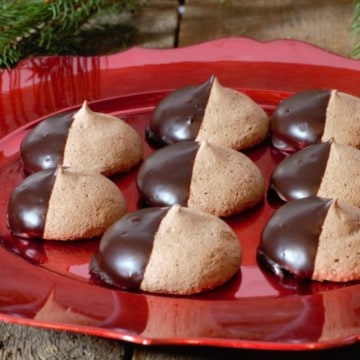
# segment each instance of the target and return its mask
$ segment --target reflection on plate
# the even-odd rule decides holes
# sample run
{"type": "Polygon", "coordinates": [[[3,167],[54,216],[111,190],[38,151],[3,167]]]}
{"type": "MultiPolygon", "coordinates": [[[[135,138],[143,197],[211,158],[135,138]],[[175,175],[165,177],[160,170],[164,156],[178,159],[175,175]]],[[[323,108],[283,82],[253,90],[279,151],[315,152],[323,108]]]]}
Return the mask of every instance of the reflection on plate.
{"type": "MultiPolygon", "coordinates": [[[[223,84],[245,92],[271,113],[280,100],[294,91],[310,87],[336,88],[359,96],[353,78],[360,75],[360,64],[299,42],[283,41],[260,43],[247,39],[224,39],[187,48],[172,50],[154,50],[134,49],[114,56],[91,58],[54,57],[28,60],[12,71],[0,75],[0,97],[1,137],[5,136],[0,142],[0,181],[2,188],[0,203],[1,272],[0,283],[0,319],[17,323],[67,330],[130,341],[143,344],[196,344],[247,348],[290,349],[325,348],[358,341],[360,337],[360,284],[300,283],[295,280],[281,280],[261,269],[256,262],[256,252],[262,227],[278,205],[267,198],[260,206],[227,220],[237,233],[244,250],[243,263],[239,274],[223,287],[210,292],[190,297],[171,297],[114,290],[93,284],[88,274],[88,261],[98,245],[98,239],[68,243],[29,241],[11,236],[6,227],[6,203],[12,188],[23,179],[19,150],[20,141],[43,116],[58,111],[77,109],[84,99],[90,100],[91,109],[113,114],[125,120],[144,136],[144,130],[153,109],[160,99],[172,89],[206,80],[212,74],[216,74],[223,84]]],[[[282,156],[265,143],[247,152],[268,178],[282,156]]],[[[138,196],[134,182],[137,170],[113,178],[125,195],[131,212],[137,208],[138,196]]],[[[146,155],[153,151],[146,146],[146,155]]]]}

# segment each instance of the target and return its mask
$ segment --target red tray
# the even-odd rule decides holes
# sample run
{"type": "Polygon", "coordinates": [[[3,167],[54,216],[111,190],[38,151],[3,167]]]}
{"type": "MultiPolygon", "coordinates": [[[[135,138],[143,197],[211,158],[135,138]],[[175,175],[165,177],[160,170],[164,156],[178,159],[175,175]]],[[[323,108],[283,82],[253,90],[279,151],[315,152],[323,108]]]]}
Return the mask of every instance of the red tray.
{"type": "MultiPolygon", "coordinates": [[[[6,227],[6,203],[12,190],[23,178],[19,152],[20,142],[27,132],[45,116],[71,108],[77,109],[85,98],[93,110],[110,113],[122,118],[137,129],[142,135],[152,111],[160,99],[171,90],[187,85],[203,82],[212,74],[216,74],[222,84],[245,92],[261,105],[270,114],[281,99],[296,91],[309,88],[334,88],[359,96],[360,63],[325,51],[305,43],[291,40],[281,40],[263,43],[244,38],[229,38],[184,48],[165,50],[150,50],[135,48],[115,55],[96,57],[42,57],[25,60],[14,70],[0,72],[0,182],[1,186],[0,209],[0,238],[3,245],[0,249],[0,320],[16,323],[54,329],[60,329],[144,344],[192,344],[242,348],[287,350],[328,348],[356,342],[360,340],[360,284],[302,283],[292,280],[282,281],[260,268],[256,261],[256,252],[262,228],[275,208],[267,199],[257,208],[227,220],[237,233],[244,250],[241,272],[225,286],[207,293],[190,297],[173,297],[120,291],[94,285],[88,275],[87,265],[90,257],[98,245],[98,240],[64,243],[21,240],[11,236],[6,227]]],[[[265,144],[248,152],[268,179],[279,158],[277,153],[265,144]]],[[[138,195],[134,184],[135,170],[128,174],[112,178],[123,191],[131,211],[137,208],[138,195]]],[[[146,156],[152,150],[146,146],[146,156]]]]}

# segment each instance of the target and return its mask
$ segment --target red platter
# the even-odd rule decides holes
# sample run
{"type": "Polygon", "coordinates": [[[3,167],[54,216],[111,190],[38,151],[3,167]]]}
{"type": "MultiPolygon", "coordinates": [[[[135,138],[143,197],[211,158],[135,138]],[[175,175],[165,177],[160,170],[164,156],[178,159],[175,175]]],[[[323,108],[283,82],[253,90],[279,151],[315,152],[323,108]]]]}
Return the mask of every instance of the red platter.
{"type": "MultiPolygon", "coordinates": [[[[264,203],[252,210],[227,220],[237,233],[244,250],[243,264],[238,275],[223,287],[207,293],[190,297],[173,297],[121,291],[94,285],[88,275],[87,264],[98,243],[98,239],[80,242],[65,243],[20,240],[10,235],[6,226],[6,204],[12,189],[23,177],[19,153],[20,142],[27,132],[44,117],[55,112],[78,108],[84,99],[88,100],[92,109],[121,117],[142,134],[153,109],[161,98],[171,90],[187,85],[203,82],[212,74],[216,74],[223,85],[245,92],[271,113],[279,101],[295,91],[312,88],[334,88],[359,96],[360,63],[330,53],[302,42],[284,40],[262,43],[243,38],[228,38],[179,49],[163,50],[151,50],[136,48],[115,55],[98,57],[43,57],[25,60],[15,69],[0,73],[0,179],[1,188],[0,209],[0,238],[3,245],[0,249],[0,320],[47,328],[60,329],[145,344],[190,344],[260,349],[300,349],[327,348],[357,342],[360,338],[360,284],[300,283],[294,280],[282,281],[260,268],[256,261],[256,252],[262,228],[276,206],[266,198],[264,203]]],[[[266,144],[247,152],[268,179],[279,158],[279,154],[266,144]]],[[[134,184],[135,170],[128,174],[112,178],[123,191],[131,211],[137,208],[138,195],[134,184]]],[[[152,149],[146,147],[146,156],[152,149]]]]}

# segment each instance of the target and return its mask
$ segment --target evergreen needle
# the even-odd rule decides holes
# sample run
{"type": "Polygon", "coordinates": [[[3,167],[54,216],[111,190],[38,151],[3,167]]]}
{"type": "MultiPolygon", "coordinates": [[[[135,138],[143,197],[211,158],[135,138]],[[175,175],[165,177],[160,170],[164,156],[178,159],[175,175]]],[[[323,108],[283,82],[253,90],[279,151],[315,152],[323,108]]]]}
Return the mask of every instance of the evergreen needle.
{"type": "Polygon", "coordinates": [[[45,54],[75,54],[79,49],[79,44],[74,40],[80,33],[81,27],[91,18],[101,10],[112,8],[114,12],[119,13],[125,10],[134,10],[137,6],[145,4],[146,0],[124,0],[120,1],[112,0],[0,0],[0,68],[5,67],[10,68],[17,64],[20,60],[29,56],[33,56],[45,54]]]}

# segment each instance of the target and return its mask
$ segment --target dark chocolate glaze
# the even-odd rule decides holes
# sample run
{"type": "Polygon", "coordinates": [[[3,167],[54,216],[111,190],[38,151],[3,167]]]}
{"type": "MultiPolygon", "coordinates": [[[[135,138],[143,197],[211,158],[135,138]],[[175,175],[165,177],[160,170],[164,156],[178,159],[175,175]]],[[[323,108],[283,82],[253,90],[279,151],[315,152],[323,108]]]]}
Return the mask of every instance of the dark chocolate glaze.
{"type": "Polygon", "coordinates": [[[271,270],[276,275],[282,277],[291,274],[300,279],[310,279],[313,273],[316,253],[317,251],[319,238],[325,218],[332,201],[331,199],[324,199],[317,197],[309,197],[304,199],[294,200],[289,202],[278,209],[272,216],[264,228],[262,233],[261,242],[258,251],[258,257],[259,261],[271,270]]]}
{"type": "Polygon", "coordinates": [[[270,119],[271,135],[271,141],[273,146],[283,151],[290,152],[296,151],[305,147],[311,144],[320,143],[324,130],[326,115],[326,110],[331,94],[331,90],[309,90],[299,92],[282,101],[275,110],[270,119]]]}
{"type": "Polygon", "coordinates": [[[127,289],[139,290],[150,256],[153,246],[154,238],[162,220],[168,212],[169,208],[145,208],[126,215],[119,220],[106,231],[100,241],[99,251],[93,256],[90,265],[90,274],[111,286],[127,289]]]}
{"type": "Polygon", "coordinates": [[[199,148],[200,144],[196,142],[188,141],[167,146],[156,151],[143,162],[139,169],[137,177],[137,187],[141,197],[149,206],[170,206],[176,204],[186,206],[189,195],[192,172],[195,157],[199,148]]]}
{"type": "Polygon", "coordinates": [[[47,170],[40,171],[28,177],[13,190],[8,203],[7,212],[8,227],[13,234],[20,237],[29,238],[42,238],[43,236],[50,197],[56,178],[56,169],[49,169],[47,170]]]}
{"type": "Polygon", "coordinates": [[[331,147],[331,142],[326,142],[309,146],[283,159],[273,172],[270,183],[270,189],[275,191],[281,199],[287,201],[312,196],[316,196],[320,186],[325,170],[331,147]]]}
{"type": "Polygon", "coordinates": [[[62,164],[65,146],[70,127],[74,119],[73,116],[73,112],[65,112],[52,116],[40,122],[22,141],[20,149],[21,156],[25,173],[30,174],[40,170],[54,168],[58,165],[62,164]]]}
{"type": "Polygon", "coordinates": [[[146,130],[146,138],[149,143],[157,146],[161,146],[176,143],[182,141],[195,140],[200,128],[214,79],[213,75],[208,81],[198,86],[191,86],[179,89],[172,92],[160,101],[154,112],[149,125],[146,130]]]}

